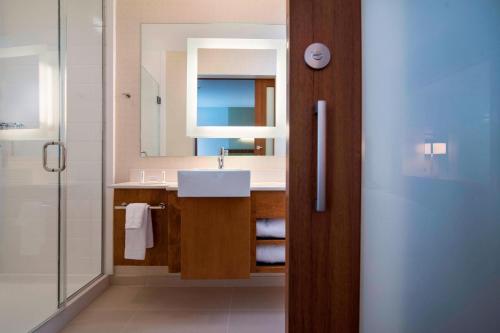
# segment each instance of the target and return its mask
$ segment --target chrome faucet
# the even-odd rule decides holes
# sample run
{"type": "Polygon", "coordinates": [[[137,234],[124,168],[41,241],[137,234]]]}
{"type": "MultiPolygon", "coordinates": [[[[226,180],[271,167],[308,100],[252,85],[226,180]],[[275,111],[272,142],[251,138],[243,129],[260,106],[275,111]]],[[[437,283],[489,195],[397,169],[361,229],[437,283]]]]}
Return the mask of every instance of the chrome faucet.
{"type": "Polygon", "coordinates": [[[227,153],[228,151],[222,147],[221,147],[219,152],[218,161],[218,169],[223,169],[224,167],[224,157],[227,153]]]}

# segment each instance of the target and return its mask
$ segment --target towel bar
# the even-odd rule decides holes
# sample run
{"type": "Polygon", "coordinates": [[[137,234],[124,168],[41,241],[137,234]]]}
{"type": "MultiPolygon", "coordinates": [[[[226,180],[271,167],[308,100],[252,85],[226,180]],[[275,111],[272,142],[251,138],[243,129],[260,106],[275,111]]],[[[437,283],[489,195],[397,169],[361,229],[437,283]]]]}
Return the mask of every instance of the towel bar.
{"type": "MultiPolygon", "coordinates": [[[[161,203],[157,206],[150,206],[149,209],[156,210],[161,210],[166,209],[166,205],[165,203],[161,203]]],[[[125,210],[128,203],[124,202],[122,202],[120,206],[115,206],[114,209],[119,210],[125,210]]]]}

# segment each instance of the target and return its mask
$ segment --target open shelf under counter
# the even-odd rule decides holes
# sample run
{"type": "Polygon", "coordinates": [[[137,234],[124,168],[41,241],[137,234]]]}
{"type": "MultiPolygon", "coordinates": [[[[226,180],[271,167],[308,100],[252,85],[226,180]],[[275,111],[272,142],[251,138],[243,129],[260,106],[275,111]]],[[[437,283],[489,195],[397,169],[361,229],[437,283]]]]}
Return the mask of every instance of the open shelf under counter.
{"type": "Polygon", "coordinates": [[[257,238],[256,233],[256,224],[258,219],[285,218],[286,214],[286,196],[284,188],[282,191],[270,191],[252,192],[252,199],[251,236],[252,240],[251,249],[251,258],[252,262],[251,269],[252,273],[285,273],[286,269],[285,264],[266,264],[258,265],[256,258],[256,249],[258,245],[265,245],[286,246],[287,239],[275,239],[271,238],[261,239],[257,238]]]}

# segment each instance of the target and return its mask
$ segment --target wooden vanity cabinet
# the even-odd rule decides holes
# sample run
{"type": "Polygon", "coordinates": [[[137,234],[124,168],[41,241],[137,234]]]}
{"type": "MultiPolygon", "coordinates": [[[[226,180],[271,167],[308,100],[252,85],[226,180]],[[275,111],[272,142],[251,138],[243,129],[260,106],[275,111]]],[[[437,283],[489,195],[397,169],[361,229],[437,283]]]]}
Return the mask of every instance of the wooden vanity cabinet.
{"type": "Polygon", "coordinates": [[[180,200],[177,196],[177,192],[173,191],[169,191],[168,194],[168,269],[169,273],[179,273],[181,270],[181,209],[180,200]]]}
{"type": "Polygon", "coordinates": [[[125,234],[125,210],[114,210],[114,265],[149,266],[167,266],[170,273],[181,273],[182,278],[191,279],[213,279],[248,278],[251,273],[279,273],[285,271],[285,265],[274,265],[258,266],[256,262],[256,246],[260,244],[281,245],[286,244],[286,240],[278,239],[269,239],[261,240],[256,238],[256,220],[262,218],[285,218],[286,200],[284,191],[252,191],[250,198],[177,198],[177,191],[166,191],[162,189],[114,189],[114,205],[119,207],[122,203],[143,202],[153,205],[167,204],[166,210],[151,210],[154,236],[154,247],[146,250],[146,260],[124,260],[125,234]]]}

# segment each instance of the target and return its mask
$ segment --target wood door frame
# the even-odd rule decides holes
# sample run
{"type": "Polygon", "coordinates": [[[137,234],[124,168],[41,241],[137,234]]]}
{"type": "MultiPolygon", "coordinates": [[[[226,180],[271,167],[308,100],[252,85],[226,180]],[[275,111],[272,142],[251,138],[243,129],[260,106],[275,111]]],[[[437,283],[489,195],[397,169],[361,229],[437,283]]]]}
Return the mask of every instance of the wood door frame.
{"type": "MultiPolygon", "coordinates": [[[[268,126],[267,121],[267,88],[271,87],[275,88],[275,79],[273,78],[271,79],[255,79],[255,126],[268,126]]],[[[266,139],[262,138],[255,138],[254,149],[254,155],[259,156],[266,155],[266,139]],[[260,149],[256,148],[260,146],[260,149]]]]}
{"type": "Polygon", "coordinates": [[[288,198],[287,221],[287,332],[342,333],[359,332],[361,190],[361,150],[362,143],[361,110],[361,0],[288,0],[289,36],[289,150],[287,162],[287,194],[288,198]],[[327,100],[327,213],[318,213],[314,210],[316,181],[316,118],[314,114],[314,104],[319,99],[327,100]],[[304,50],[312,42],[322,42],[330,48],[333,60],[325,69],[317,71],[310,69],[304,62],[304,50]]]}

